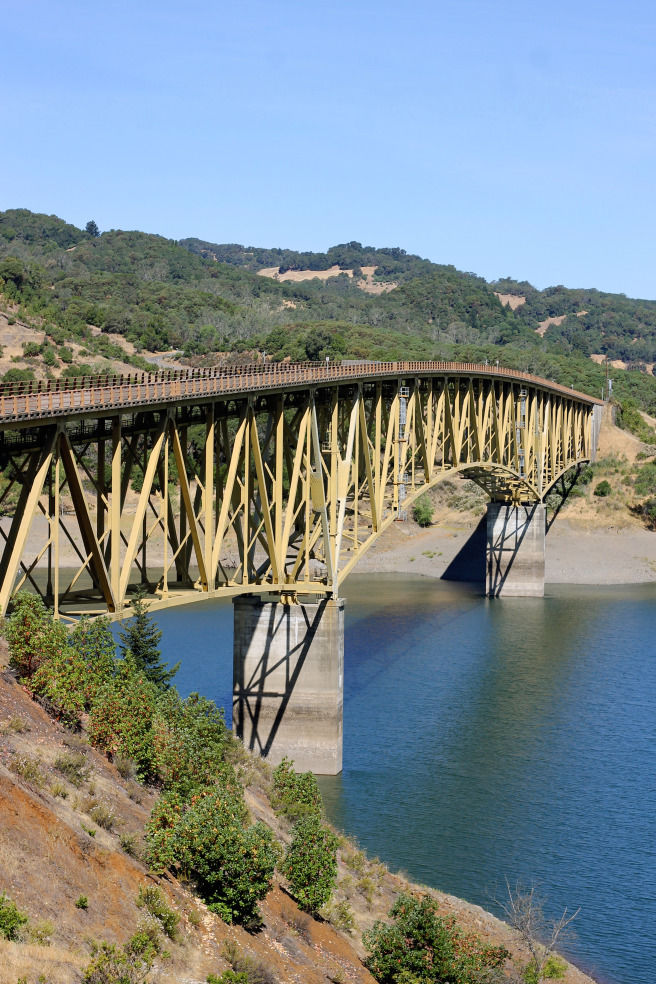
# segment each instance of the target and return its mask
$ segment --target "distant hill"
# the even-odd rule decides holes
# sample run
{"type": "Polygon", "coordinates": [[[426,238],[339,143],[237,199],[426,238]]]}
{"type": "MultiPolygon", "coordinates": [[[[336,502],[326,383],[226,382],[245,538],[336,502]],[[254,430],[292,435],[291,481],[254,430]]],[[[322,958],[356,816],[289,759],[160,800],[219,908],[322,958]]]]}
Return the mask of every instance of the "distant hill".
{"type": "Polygon", "coordinates": [[[131,364],[141,365],[139,351],[176,350],[183,359],[210,364],[240,353],[265,351],[270,358],[484,359],[538,373],[599,394],[606,372],[591,359],[612,359],[643,372],[616,373],[618,392],[634,396],[645,409],[656,410],[656,381],[651,373],[656,357],[656,301],[633,300],[621,295],[556,287],[541,291],[526,282],[506,278],[493,283],[449,265],[436,264],[395,247],[381,249],[350,242],[316,253],[212,243],[190,238],[178,242],[144,232],[111,230],[98,235],[93,223],[84,231],[56,217],[15,209],[0,213],[0,286],[6,317],[32,318],[32,329],[45,331],[40,353],[34,342],[23,360],[13,356],[22,371],[73,373],[81,371],[77,353],[112,347],[112,337],[122,336],[132,347],[131,364]],[[74,365],[59,356],[76,343],[74,365]]]}

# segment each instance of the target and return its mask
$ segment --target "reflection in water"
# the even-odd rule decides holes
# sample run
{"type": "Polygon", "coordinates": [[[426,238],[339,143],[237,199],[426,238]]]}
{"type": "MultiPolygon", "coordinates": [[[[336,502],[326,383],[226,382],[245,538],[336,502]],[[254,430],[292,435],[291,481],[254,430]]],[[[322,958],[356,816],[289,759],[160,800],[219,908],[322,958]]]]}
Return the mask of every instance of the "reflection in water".
{"type": "MultiPolygon", "coordinates": [[[[616,984],[653,984],[653,963],[649,954],[656,917],[654,890],[656,787],[652,763],[656,714],[656,585],[623,589],[561,587],[545,599],[484,600],[465,586],[422,578],[354,575],[346,584],[344,773],[320,780],[329,817],[370,851],[419,880],[494,909],[492,899],[503,890],[504,879],[536,881],[555,909],[582,907],[572,956],[601,980],[616,984]]],[[[232,653],[232,604],[206,604],[158,613],[167,659],[184,659],[178,682],[182,692],[199,689],[230,710],[232,653]]]]}

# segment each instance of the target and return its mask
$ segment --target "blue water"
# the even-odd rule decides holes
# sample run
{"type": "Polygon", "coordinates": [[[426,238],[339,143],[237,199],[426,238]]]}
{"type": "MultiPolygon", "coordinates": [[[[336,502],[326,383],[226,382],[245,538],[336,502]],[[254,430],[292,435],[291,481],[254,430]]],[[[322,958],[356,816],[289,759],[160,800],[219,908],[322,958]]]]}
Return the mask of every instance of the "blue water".
{"type": "MultiPolygon", "coordinates": [[[[565,948],[572,959],[604,984],[652,984],[656,978],[656,612],[656,585],[625,588],[552,588],[545,599],[484,600],[465,588],[429,579],[354,575],[346,585],[344,771],[340,777],[320,779],[328,816],[369,851],[413,878],[497,911],[494,899],[503,897],[505,881],[537,884],[551,914],[582,908],[574,924],[578,938],[565,948]]],[[[230,710],[232,670],[232,604],[206,603],[158,613],[164,654],[169,661],[183,660],[177,683],[182,693],[199,690],[230,710]]]]}

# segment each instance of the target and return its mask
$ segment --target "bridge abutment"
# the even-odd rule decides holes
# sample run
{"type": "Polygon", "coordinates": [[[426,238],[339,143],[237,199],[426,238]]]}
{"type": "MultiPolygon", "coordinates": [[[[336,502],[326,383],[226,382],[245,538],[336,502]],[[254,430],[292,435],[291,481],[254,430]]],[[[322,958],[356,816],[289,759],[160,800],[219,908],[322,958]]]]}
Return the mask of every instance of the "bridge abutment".
{"type": "Polygon", "coordinates": [[[526,505],[511,505],[490,501],[487,510],[486,582],[486,592],[489,597],[544,597],[546,513],[546,507],[541,503],[526,505]]]}
{"type": "Polygon", "coordinates": [[[233,729],[248,748],[260,754],[276,766],[285,755],[294,760],[296,770],[336,776],[342,771],[343,665],[344,661],[344,601],[329,599],[291,605],[247,595],[234,598],[233,729]]]}

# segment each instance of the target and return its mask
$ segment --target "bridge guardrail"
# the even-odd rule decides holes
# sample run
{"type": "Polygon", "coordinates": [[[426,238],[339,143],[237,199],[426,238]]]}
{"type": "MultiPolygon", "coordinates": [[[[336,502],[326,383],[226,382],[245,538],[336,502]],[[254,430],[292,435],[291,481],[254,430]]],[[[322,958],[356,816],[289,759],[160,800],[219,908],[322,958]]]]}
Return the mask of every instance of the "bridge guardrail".
{"type": "Polygon", "coordinates": [[[169,370],[151,374],[142,373],[125,376],[85,377],[42,383],[31,382],[0,384],[0,423],[36,418],[41,419],[81,411],[124,409],[134,406],[171,402],[196,397],[216,396],[282,388],[292,385],[330,383],[432,374],[439,375],[480,375],[528,383],[591,405],[602,403],[591,396],[527,373],[501,367],[471,363],[417,361],[401,362],[359,363],[358,364],[276,363],[184,370],[169,370]],[[88,385],[77,385],[77,379],[85,380],[88,385]]]}

